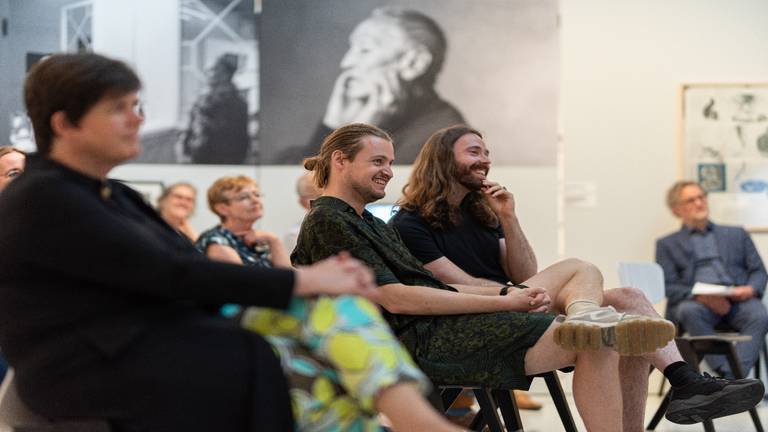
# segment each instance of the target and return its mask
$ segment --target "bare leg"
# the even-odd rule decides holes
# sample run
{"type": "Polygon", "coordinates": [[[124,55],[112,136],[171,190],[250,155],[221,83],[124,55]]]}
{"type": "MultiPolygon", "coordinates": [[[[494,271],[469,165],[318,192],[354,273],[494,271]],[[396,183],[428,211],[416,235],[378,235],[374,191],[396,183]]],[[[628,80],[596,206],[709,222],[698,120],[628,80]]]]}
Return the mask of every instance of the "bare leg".
{"type": "MultiPolygon", "coordinates": [[[[662,318],[656,311],[642,291],[635,288],[616,288],[604,291],[604,305],[608,305],[613,306],[616,310],[641,315],[658,318],[662,318]]],[[[658,370],[663,372],[666,367],[675,362],[683,361],[682,357],[673,339],[665,346],[651,353],[645,354],[643,357],[658,370]]]]}
{"type": "Polygon", "coordinates": [[[432,408],[422,396],[415,384],[406,382],[400,382],[384,389],[376,396],[375,405],[377,410],[387,416],[393,427],[398,432],[410,432],[433,431],[458,432],[463,430],[450,423],[432,408]]]}
{"type": "Polygon", "coordinates": [[[608,431],[613,432],[622,431],[622,419],[618,414],[622,412],[622,393],[619,386],[618,373],[618,354],[606,349],[590,352],[578,352],[568,351],[556,345],[553,340],[554,330],[558,327],[559,323],[553,323],[534,346],[528,350],[525,358],[526,374],[536,374],[554,370],[563,367],[575,364],[573,383],[574,398],[579,412],[586,426],[589,431],[608,431]]]}
{"type": "Polygon", "coordinates": [[[569,258],[551,265],[524,282],[525,285],[536,287],[545,287],[553,302],[553,308],[563,314],[567,306],[575,300],[590,300],[599,305],[603,303],[603,278],[601,273],[593,264],[574,258],[569,258]]]}
{"type": "MultiPolygon", "coordinates": [[[[641,356],[622,357],[618,367],[622,383],[623,413],[624,432],[640,431],[644,430],[644,411],[647,395],[649,368],[649,364],[653,364],[657,369],[663,371],[669,364],[683,360],[674,342],[672,341],[664,347],[654,352],[641,356]]],[[[604,304],[614,306],[617,310],[641,315],[659,317],[646,297],[641,291],[634,288],[618,288],[605,291],[604,296],[604,304]]]]}

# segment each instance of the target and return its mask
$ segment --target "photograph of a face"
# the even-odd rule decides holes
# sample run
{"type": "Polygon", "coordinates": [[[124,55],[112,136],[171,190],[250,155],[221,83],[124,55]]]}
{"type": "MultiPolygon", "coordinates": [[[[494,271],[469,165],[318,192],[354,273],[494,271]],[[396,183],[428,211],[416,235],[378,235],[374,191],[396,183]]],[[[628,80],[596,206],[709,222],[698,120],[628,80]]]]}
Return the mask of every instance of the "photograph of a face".
{"type": "Polygon", "coordinates": [[[559,50],[556,1],[550,0],[494,0],[490,1],[454,0],[383,1],[379,0],[328,0],[320,3],[310,0],[264,0],[261,18],[260,53],[261,57],[262,121],[259,160],[262,164],[298,165],[304,157],[316,154],[324,137],[335,128],[354,122],[370,123],[383,128],[393,137],[396,164],[407,165],[413,162],[427,138],[441,128],[464,122],[480,130],[488,140],[496,164],[551,166],[556,165],[559,50]]]}

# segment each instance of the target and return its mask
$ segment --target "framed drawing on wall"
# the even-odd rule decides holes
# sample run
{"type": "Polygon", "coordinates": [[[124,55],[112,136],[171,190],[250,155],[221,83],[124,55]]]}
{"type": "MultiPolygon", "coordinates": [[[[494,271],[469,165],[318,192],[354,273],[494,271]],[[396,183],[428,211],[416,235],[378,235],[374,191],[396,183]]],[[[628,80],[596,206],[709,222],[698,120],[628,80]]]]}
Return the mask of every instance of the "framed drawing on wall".
{"type": "Polygon", "coordinates": [[[681,89],[680,156],[682,178],[697,180],[709,194],[711,218],[719,223],[745,226],[751,232],[768,232],[768,83],[714,83],[710,84],[684,84],[681,89]]]}

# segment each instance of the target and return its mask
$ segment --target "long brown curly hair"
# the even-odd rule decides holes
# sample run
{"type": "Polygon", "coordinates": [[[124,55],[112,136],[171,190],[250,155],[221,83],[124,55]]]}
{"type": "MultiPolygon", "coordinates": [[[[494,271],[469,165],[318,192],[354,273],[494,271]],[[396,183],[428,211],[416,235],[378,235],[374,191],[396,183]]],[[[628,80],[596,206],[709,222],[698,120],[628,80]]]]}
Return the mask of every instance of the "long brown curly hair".
{"type": "MultiPolygon", "coordinates": [[[[457,140],[467,134],[475,134],[482,139],[482,133],[466,125],[454,125],[437,131],[429,137],[415,160],[409,180],[403,188],[403,195],[397,204],[406,210],[418,213],[431,228],[438,230],[449,229],[458,225],[460,213],[458,208],[450,206],[448,199],[459,185],[456,180],[459,174],[453,150],[457,140]]],[[[469,197],[470,213],[482,224],[492,228],[498,226],[499,221],[479,191],[472,191],[469,197]]]]}

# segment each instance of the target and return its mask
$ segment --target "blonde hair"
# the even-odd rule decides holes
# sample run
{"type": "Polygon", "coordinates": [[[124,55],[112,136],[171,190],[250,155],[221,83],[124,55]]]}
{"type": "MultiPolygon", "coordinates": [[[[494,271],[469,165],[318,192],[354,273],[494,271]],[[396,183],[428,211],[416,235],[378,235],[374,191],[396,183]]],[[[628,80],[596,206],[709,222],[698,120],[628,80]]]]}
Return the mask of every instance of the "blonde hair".
{"type": "Polygon", "coordinates": [[[330,175],[331,159],[333,153],[338,150],[342,152],[348,159],[353,160],[362,147],[361,139],[366,136],[374,136],[392,142],[390,135],[383,130],[375,126],[362,123],[353,123],[348,125],[340,127],[332,132],[324,139],[319,152],[316,156],[305,158],[303,162],[303,167],[309,171],[313,172],[315,185],[321,189],[325,188],[328,184],[330,175]]]}
{"type": "Polygon", "coordinates": [[[23,151],[12,146],[8,145],[3,145],[5,146],[0,146],[0,157],[2,157],[6,155],[14,152],[19,153],[25,156],[26,158],[26,153],[23,151]]]}

